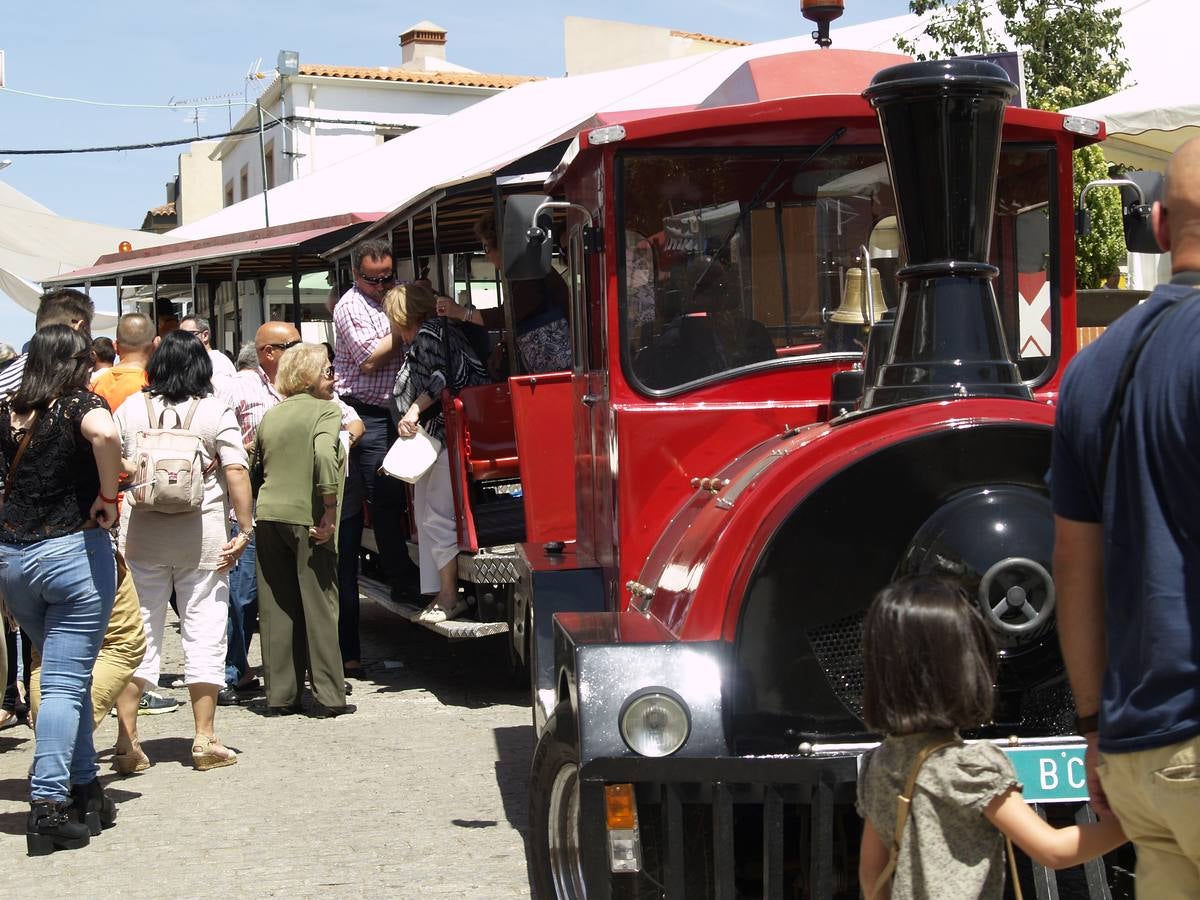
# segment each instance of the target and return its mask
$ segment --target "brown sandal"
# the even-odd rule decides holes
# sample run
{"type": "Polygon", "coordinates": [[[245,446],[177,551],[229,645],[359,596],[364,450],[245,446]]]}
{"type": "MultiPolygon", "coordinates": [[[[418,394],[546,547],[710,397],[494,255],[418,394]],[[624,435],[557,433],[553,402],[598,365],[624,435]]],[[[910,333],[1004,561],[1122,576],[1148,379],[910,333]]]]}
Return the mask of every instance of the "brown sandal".
{"type": "Polygon", "coordinates": [[[199,771],[205,771],[210,769],[232,765],[237,763],[237,753],[224,746],[216,736],[208,735],[196,735],[192,748],[192,759],[194,768],[199,771]]]}
{"type": "Polygon", "coordinates": [[[141,748],[139,740],[134,740],[129,750],[124,753],[118,753],[114,750],[112,758],[112,763],[115,771],[120,774],[125,775],[141,772],[149,768],[151,763],[148,757],[141,748]]]}

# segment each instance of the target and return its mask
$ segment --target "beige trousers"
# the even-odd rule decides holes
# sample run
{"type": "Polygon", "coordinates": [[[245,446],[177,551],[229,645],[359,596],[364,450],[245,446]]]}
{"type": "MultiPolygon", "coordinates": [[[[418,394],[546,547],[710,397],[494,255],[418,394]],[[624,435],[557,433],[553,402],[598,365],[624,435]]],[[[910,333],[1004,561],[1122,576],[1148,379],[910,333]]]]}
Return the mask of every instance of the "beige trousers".
{"type": "Polygon", "coordinates": [[[1158,900],[1193,900],[1200,897],[1200,735],[1182,742],[1150,750],[1116,754],[1103,754],[1097,770],[1110,805],[1137,851],[1136,883],[1137,897],[1158,900]]]}
{"type": "MultiPolygon", "coordinates": [[[[133,579],[129,573],[122,555],[116,553],[117,581],[114,605],[93,670],[91,691],[92,697],[94,728],[99,726],[141,663],[146,647],[143,619],[133,579]]],[[[30,684],[30,698],[31,716],[35,719],[40,700],[40,654],[35,647],[32,654],[32,670],[30,684]]]]}

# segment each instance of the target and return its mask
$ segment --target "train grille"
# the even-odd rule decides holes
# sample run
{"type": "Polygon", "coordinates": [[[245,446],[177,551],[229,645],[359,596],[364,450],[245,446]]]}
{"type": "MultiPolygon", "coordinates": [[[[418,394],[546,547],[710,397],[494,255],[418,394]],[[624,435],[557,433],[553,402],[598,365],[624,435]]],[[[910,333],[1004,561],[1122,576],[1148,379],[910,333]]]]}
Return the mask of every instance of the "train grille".
{"type": "Polygon", "coordinates": [[[864,614],[858,613],[828,624],[806,630],[806,636],[834,694],[857,717],[861,719],[864,682],[864,673],[861,651],[864,614]]]}

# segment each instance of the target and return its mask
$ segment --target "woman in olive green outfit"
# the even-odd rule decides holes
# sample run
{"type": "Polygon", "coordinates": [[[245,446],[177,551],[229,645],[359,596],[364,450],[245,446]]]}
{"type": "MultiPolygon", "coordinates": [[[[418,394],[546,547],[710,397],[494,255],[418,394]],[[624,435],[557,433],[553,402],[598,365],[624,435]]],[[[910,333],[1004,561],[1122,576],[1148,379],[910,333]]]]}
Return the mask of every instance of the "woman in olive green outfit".
{"type": "Polygon", "coordinates": [[[287,350],[280,359],[274,387],[285,399],[265,413],[257,430],[251,476],[261,484],[257,501],[258,592],[260,611],[260,633],[268,706],[276,713],[298,712],[306,669],[311,671],[316,714],[336,715],[347,711],[338,634],[337,552],[334,537],[339,493],[344,471],[344,454],[339,440],[340,412],[332,400],[333,372],[323,345],[301,344],[287,350]]]}

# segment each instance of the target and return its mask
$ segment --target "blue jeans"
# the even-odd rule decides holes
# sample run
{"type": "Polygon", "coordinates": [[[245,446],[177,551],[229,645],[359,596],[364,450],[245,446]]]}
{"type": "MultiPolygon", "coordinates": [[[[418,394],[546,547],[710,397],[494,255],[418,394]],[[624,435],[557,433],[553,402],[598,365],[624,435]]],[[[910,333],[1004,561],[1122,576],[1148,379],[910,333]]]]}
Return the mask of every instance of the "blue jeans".
{"type": "Polygon", "coordinates": [[[397,480],[377,473],[396,434],[389,417],[356,408],[364,424],[364,435],[350,452],[349,472],[345,482],[338,541],[339,639],[343,662],[360,662],[358,570],[364,520],[362,515],[364,500],[370,509],[372,526],[379,551],[379,562],[389,580],[400,578],[416,569],[408,555],[406,544],[407,496],[403,485],[397,480]]]}
{"type": "MultiPolygon", "coordinates": [[[[253,535],[242,555],[229,574],[229,615],[227,627],[227,647],[225,675],[227,685],[237,685],[249,671],[248,653],[254,626],[258,616],[258,599],[256,569],[256,545],[253,535]]],[[[238,533],[237,526],[232,526],[231,536],[238,533]]]]}
{"type": "Polygon", "coordinates": [[[66,800],[71,786],[86,784],[98,777],[94,746],[90,683],[93,669],[115,598],[116,574],[113,547],[107,530],[94,529],[24,545],[0,544],[0,587],[14,616],[42,654],[40,709],[36,721],[36,745],[31,790],[32,799],[66,800]]]}

